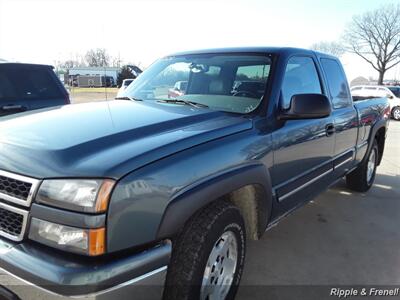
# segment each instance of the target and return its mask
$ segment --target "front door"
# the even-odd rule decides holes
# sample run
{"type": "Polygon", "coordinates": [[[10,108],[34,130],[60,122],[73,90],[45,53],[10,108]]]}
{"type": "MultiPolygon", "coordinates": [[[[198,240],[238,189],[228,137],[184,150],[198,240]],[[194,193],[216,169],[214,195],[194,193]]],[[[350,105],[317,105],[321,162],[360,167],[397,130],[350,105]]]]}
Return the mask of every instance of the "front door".
{"type": "MultiPolygon", "coordinates": [[[[325,118],[302,120],[286,120],[281,128],[273,132],[274,154],[274,165],[271,172],[274,189],[282,210],[286,210],[301,202],[309,200],[311,196],[323,189],[331,182],[332,178],[333,165],[332,160],[334,148],[333,118],[330,116],[325,118]]],[[[282,109],[288,109],[291,97],[296,94],[322,94],[323,90],[318,72],[313,58],[307,56],[291,57],[287,64],[281,91],[282,96],[281,103],[282,109]]]]}

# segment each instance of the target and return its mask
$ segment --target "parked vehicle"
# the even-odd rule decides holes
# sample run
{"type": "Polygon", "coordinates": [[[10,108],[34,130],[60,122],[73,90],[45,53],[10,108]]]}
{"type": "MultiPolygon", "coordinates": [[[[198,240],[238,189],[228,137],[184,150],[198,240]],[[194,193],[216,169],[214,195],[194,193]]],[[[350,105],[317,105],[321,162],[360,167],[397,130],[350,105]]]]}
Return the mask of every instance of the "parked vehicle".
{"type": "Polygon", "coordinates": [[[400,120],[400,86],[377,86],[361,85],[351,87],[351,92],[353,96],[364,97],[387,97],[389,101],[391,114],[392,118],[398,121],[400,120]]]}
{"type": "Polygon", "coordinates": [[[168,90],[168,98],[175,98],[184,95],[187,87],[187,81],[179,81],[177,82],[176,82],[173,88],[168,90]]]}
{"type": "Polygon", "coordinates": [[[247,239],[259,239],[268,228],[345,176],[348,187],[356,191],[365,192],[373,185],[377,166],[381,163],[390,111],[387,99],[378,98],[353,102],[342,66],[337,58],[308,50],[289,48],[235,48],[180,53],[160,59],[140,75],[126,90],[126,97],[133,100],[79,104],[33,114],[27,114],[1,122],[0,159],[0,266],[6,273],[10,291],[17,294],[21,282],[30,282],[29,287],[38,298],[56,294],[64,296],[88,295],[116,299],[122,295],[138,296],[149,283],[165,284],[163,291],[152,284],[145,295],[163,294],[164,299],[221,299],[234,297],[242,275],[247,239]],[[185,95],[168,99],[166,91],[174,86],[174,81],[188,81],[185,95]],[[250,83],[246,90],[234,90],[234,83],[245,79],[250,83]]]}
{"type": "Polygon", "coordinates": [[[70,104],[69,94],[54,72],[52,66],[31,64],[0,62],[0,116],[3,116],[20,112],[61,105],[70,104]]]}
{"type": "Polygon", "coordinates": [[[76,86],[81,87],[110,87],[114,86],[114,79],[112,76],[96,75],[78,75],[76,78],[76,86]]]}
{"type": "Polygon", "coordinates": [[[135,80],[133,79],[124,79],[122,82],[121,86],[118,91],[116,98],[118,98],[123,97],[125,89],[129,86],[129,84],[133,82],[135,80]]]}

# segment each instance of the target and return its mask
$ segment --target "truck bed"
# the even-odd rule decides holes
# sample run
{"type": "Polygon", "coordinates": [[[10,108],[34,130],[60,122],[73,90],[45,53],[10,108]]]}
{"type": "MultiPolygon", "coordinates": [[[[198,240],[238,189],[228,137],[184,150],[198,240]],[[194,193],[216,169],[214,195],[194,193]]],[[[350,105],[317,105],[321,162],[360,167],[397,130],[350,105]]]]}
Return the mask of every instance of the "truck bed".
{"type": "Polygon", "coordinates": [[[369,137],[371,133],[372,128],[379,122],[386,122],[390,115],[390,107],[387,98],[360,97],[355,97],[359,99],[355,101],[353,96],[354,106],[356,110],[358,115],[359,129],[356,146],[360,153],[365,153],[367,149],[367,142],[369,137]]]}

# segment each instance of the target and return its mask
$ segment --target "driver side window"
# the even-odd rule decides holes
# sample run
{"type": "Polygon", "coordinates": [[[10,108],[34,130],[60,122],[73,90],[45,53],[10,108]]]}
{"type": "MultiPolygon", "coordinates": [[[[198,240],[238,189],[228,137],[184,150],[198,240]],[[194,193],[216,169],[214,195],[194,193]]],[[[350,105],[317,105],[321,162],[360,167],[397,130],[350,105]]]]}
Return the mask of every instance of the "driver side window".
{"type": "Polygon", "coordinates": [[[287,64],[283,81],[282,88],[282,107],[287,110],[290,106],[290,102],[293,95],[300,94],[321,94],[322,92],[321,86],[319,78],[313,59],[309,57],[291,57],[287,64]]]}

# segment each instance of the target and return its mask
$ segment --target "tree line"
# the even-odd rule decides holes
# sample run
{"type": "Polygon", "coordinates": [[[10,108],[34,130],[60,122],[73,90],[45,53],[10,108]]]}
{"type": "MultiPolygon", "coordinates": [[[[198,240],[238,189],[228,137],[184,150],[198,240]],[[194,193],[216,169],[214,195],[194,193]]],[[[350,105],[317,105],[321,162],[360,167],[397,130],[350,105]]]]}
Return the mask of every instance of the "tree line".
{"type": "Polygon", "coordinates": [[[113,56],[109,54],[105,48],[97,48],[93,49],[89,49],[84,55],[76,54],[74,58],[69,59],[62,61],[55,61],[56,68],[61,69],[67,70],[76,67],[120,67],[123,65],[139,65],[132,63],[127,63],[123,64],[122,60],[118,57],[113,56]]]}
{"type": "Polygon", "coordinates": [[[75,54],[75,58],[62,61],[56,61],[55,64],[56,69],[62,72],[68,73],[69,69],[77,67],[116,67],[120,68],[117,79],[117,85],[120,86],[123,80],[126,79],[135,78],[142,70],[137,66],[141,64],[127,63],[123,63],[119,57],[115,57],[109,54],[105,48],[96,48],[88,50],[84,55],[75,54]]]}

